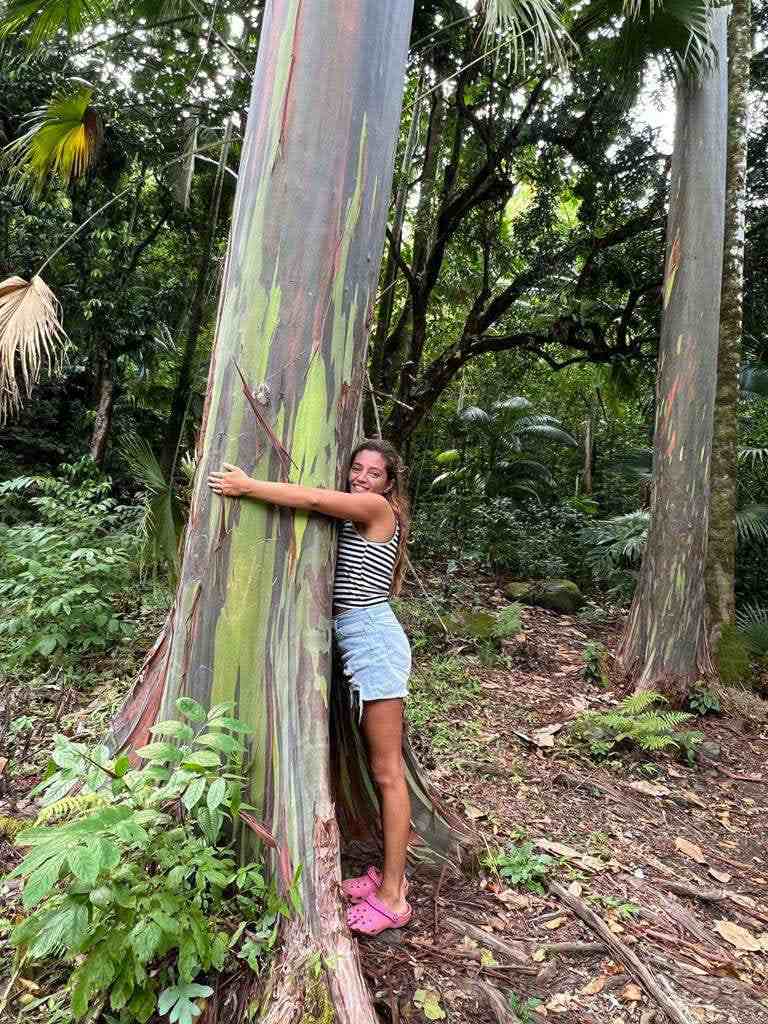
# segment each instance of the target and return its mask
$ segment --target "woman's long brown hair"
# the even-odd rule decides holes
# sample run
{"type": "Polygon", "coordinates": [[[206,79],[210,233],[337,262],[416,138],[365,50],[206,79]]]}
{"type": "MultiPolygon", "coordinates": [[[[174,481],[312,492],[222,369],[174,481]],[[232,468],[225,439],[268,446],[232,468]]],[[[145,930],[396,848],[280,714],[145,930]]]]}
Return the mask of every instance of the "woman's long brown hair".
{"type": "Polygon", "coordinates": [[[361,451],[375,451],[383,457],[387,471],[388,481],[392,486],[385,496],[391,505],[400,529],[397,557],[393,574],[392,595],[397,596],[400,591],[406,567],[406,548],[410,526],[410,504],[407,487],[407,469],[396,448],[390,443],[381,439],[364,439],[355,446],[350,459],[350,466],[361,451]]]}

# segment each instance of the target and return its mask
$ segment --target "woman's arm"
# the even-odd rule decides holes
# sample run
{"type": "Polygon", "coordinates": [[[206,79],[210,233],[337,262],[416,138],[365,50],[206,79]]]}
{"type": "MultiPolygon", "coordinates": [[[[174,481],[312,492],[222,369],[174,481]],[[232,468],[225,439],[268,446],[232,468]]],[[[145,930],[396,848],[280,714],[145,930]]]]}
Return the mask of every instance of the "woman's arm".
{"type": "Polygon", "coordinates": [[[393,513],[388,501],[382,495],[370,493],[358,494],[292,484],[253,479],[237,467],[224,463],[224,471],[209,473],[208,484],[215,492],[228,497],[247,497],[284,507],[320,514],[369,525],[379,524],[391,526],[393,513]]]}

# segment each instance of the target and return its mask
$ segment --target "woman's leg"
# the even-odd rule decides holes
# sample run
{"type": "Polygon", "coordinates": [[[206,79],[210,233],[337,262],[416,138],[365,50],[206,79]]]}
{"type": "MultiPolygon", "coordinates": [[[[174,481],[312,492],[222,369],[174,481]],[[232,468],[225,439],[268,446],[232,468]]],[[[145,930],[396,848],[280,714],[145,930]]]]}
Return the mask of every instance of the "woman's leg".
{"type": "Polygon", "coordinates": [[[362,726],[367,745],[372,776],[379,790],[384,846],[383,880],[377,894],[382,903],[398,914],[406,910],[404,887],[407,842],[410,834],[411,803],[406,782],[402,750],[403,722],[403,702],[400,698],[364,702],[362,726]]]}

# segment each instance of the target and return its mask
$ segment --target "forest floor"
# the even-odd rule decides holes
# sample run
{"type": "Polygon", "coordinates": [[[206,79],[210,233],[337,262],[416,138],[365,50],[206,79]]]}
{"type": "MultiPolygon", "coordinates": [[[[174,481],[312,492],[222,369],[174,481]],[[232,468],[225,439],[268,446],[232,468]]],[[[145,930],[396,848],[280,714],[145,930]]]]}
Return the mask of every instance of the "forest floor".
{"type": "MultiPolygon", "coordinates": [[[[621,627],[621,616],[568,616],[537,609],[523,611],[523,632],[503,644],[503,656],[481,663],[473,644],[443,636],[415,596],[401,606],[416,652],[410,713],[412,740],[434,788],[487,852],[469,875],[416,864],[409,878],[414,921],[409,928],[360,942],[363,965],[383,1021],[447,1020],[451,1024],[558,1021],[568,1024],[717,1024],[768,1024],[768,727],[747,729],[742,722],[709,714],[691,723],[706,735],[707,760],[691,765],[668,753],[617,752],[597,763],[567,740],[568,724],[583,710],[609,710],[626,694],[585,678],[583,651],[589,641],[614,649],[621,627]],[[503,849],[520,851],[528,865],[551,856],[541,892],[529,891],[504,879],[503,849]],[[664,1000],[678,1008],[672,1016],[661,1007],[664,1000]]],[[[157,631],[158,614],[142,615],[130,652],[114,652],[109,668],[95,663],[77,690],[54,681],[20,681],[2,695],[0,779],[0,815],[33,814],[29,791],[40,778],[55,731],[86,739],[99,737],[157,631]]],[[[20,1022],[53,1021],[42,977],[30,987],[20,1022]]],[[[6,886],[1,896],[0,959],[8,955],[7,934],[19,911],[17,894],[6,886]]],[[[491,608],[504,602],[491,579],[472,582],[471,604],[491,608]]],[[[19,853],[0,838],[0,872],[16,863],[19,853]]],[[[427,588],[434,594],[441,581],[426,578],[427,588]]],[[[443,612],[455,608],[456,598],[441,602],[443,612]]],[[[348,867],[364,863],[349,850],[348,867]]]]}

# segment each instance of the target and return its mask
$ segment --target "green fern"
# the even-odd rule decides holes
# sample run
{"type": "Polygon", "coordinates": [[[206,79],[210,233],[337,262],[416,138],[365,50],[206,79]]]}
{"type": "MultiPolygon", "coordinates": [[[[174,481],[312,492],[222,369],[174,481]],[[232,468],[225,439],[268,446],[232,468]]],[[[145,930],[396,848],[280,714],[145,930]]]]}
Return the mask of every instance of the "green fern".
{"type": "Polygon", "coordinates": [[[664,696],[653,691],[634,694],[622,701],[616,709],[604,713],[594,712],[585,712],[578,716],[572,728],[572,733],[577,741],[587,744],[593,756],[606,756],[621,745],[634,746],[645,751],[654,752],[670,748],[674,748],[691,760],[702,734],[693,731],[679,732],[679,727],[694,717],[691,713],[670,710],[659,706],[668,703],[664,696]]]}
{"type": "Polygon", "coordinates": [[[66,797],[56,801],[40,811],[35,821],[36,825],[50,824],[81,817],[88,811],[95,807],[106,806],[109,802],[105,797],[98,793],[89,793],[71,797],[66,797]]]}

